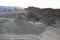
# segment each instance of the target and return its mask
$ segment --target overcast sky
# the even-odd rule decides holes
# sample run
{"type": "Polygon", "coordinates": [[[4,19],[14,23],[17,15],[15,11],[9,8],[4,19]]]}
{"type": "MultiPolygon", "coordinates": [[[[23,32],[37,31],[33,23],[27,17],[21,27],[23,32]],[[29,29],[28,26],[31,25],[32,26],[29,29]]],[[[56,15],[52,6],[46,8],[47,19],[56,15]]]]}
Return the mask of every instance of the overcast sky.
{"type": "Polygon", "coordinates": [[[43,8],[49,8],[47,7],[52,8],[60,8],[60,0],[0,0],[0,5],[5,6],[17,6],[24,7],[24,8],[29,6],[33,6],[43,8]]]}

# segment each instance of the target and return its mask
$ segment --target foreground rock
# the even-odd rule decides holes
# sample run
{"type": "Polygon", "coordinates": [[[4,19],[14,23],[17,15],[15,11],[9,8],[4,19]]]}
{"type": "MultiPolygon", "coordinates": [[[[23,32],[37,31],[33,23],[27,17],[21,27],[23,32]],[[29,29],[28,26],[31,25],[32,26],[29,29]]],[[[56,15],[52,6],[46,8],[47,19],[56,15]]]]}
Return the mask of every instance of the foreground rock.
{"type": "Polygon", "coordinates": [[[40,34],[40,40],[60,40],[60,30],[56,28],[52,27],[47,27],[45,32],[44,30],[44,32],[40,34]]]}

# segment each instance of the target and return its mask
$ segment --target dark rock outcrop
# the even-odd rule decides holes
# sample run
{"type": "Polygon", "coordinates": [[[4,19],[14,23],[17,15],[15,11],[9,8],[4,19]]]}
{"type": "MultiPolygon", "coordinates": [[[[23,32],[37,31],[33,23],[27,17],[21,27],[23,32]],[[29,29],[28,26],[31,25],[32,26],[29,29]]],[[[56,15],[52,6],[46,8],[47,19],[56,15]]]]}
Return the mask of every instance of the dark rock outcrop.
{"type": "Polygon", "coordinates": [[[43,9],[35,7],[29,7],[24,9],[30,12],[28,13],[27,17],[30,18],[28,19],[33,18],[30,20],[34,19],[34,20],[42,22],[46,24],[46,25],[50,25],[50,26],[57,23],[60,23],[60,9],[56,9],[48,8],[43,8],[43,9]]]}

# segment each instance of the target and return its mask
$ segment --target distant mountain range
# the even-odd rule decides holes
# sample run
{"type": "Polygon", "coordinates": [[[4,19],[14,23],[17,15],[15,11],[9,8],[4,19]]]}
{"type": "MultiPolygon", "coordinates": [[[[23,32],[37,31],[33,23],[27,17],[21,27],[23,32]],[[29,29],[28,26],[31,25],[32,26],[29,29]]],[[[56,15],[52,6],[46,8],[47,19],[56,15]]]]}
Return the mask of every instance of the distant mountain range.
{"type": "Polygon", "coordinates": [[[20,9],[20,7],[12,6],[0,6],[0,10],[12,10],[16,8],[16,9],[20,9]]]}

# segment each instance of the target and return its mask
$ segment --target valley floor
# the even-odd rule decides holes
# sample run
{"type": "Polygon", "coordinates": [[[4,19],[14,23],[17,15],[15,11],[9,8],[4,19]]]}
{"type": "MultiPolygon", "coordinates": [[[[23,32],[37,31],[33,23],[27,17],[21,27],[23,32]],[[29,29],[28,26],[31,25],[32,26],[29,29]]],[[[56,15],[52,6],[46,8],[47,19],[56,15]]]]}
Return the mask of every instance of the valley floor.
{"type": "Polygon", "coordinates": [[[50,26],[48,27],[42,23],[41,22],[39,26],[38,27],[36,23],[31,24],[33,23],[31,23],[19,20],[10,18],[0,18],[0,40],[60,40],[60,29],[56,28],[50,26]],[[35,25],[34,26],[34,24],[35,24],[35,25]]]}

